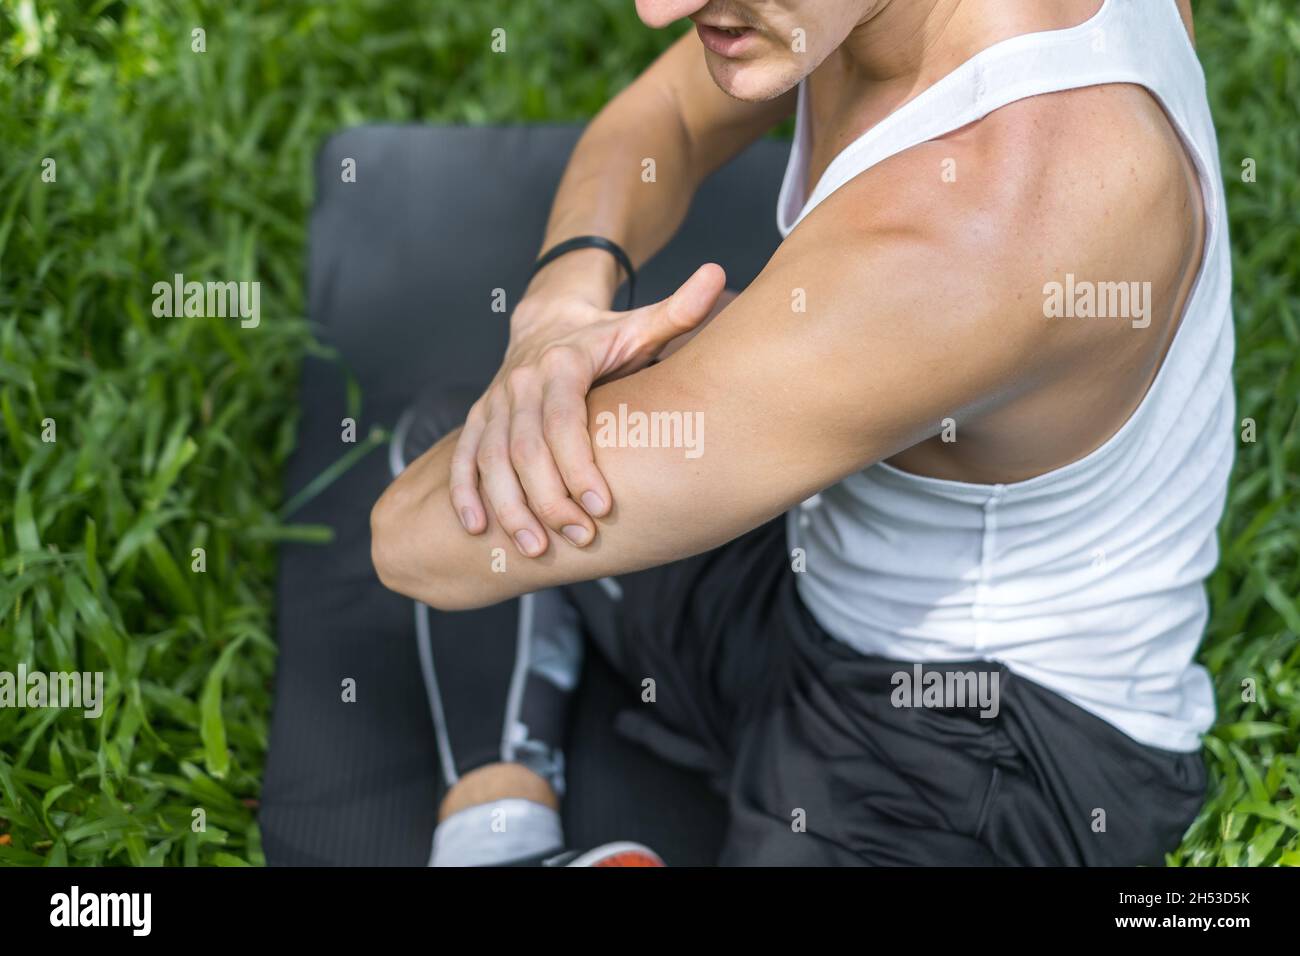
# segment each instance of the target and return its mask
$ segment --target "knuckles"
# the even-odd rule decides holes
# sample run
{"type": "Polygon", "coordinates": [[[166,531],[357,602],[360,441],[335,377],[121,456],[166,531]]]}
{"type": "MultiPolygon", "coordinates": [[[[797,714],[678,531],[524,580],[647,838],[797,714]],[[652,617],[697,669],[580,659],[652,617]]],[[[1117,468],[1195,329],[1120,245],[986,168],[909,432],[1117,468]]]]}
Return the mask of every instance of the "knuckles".
{"type": "Polygon", "coordinates": [[[543,353],[540,360],[540,367],[549,374],[554,374],[571,370],[577,362],[577,354],[573,347],[568,345],[554,345],[547,348],[543,353]]]}
{"type": "Polygon", "coordinates": [[[480,471],[493,468],[502,463],[510,460],[508,451],[501,445],[484,443],[480,445],[476,453],[475,461],[480,471]]]}
{"type": "Polygon", "coordinates": [[[512,436],[509,445],[510,460],[517,466],[523,466],[531,463],[540,457],[542,453],[542,443],[532,435],[525,434],[512,436]]]}
{"type": "Polygon", "coordinates": [[[564,501],[552,499],[546,501],[534,503],[534,512],[541,521],[551,527],[557,527],[563,523],[568,523],[569,512],[564,501]]]}
{"type": "Polygon", "coordinates": [[[536,374],[528,365],[521,365],[514,368],[506,375],[505,382],[507,393],[513,400],[531,390],[536,379],[536,374]]]}
{"type": "Polygon", "coordinates": [[[564,409],[555,409],[546,411],[543,416],[543,432],[549,440],[557,437],[580,426],[579,417],[564,409]]]}

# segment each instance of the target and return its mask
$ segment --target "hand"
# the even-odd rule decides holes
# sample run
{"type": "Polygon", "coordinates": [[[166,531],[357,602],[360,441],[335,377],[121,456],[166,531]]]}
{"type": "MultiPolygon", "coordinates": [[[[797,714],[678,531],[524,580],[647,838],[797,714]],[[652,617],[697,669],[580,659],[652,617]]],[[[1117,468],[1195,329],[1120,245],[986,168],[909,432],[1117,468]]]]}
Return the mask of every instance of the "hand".
{"type": "Polygon", "coordinates": [[[672,340],[699,327],[710,315],[725,286],[725,274],[717,264],[706,264],[696,271],[671,297],[625,313],[599,308],[587,299],[549,292],[524,297],[512,319],[511,341],[499,372],[480,399],[472,406],[450,462],[450,495],[455,512],[469,534],[486,531],[488,507],[525,557],[538,557],[548,549],[547,527],[580,548],[595,539],[594,519],[607,515],[614,501],[595,461],[587,419],[586,395],[595,384],[630,374],[644,367],[672,340]]]}

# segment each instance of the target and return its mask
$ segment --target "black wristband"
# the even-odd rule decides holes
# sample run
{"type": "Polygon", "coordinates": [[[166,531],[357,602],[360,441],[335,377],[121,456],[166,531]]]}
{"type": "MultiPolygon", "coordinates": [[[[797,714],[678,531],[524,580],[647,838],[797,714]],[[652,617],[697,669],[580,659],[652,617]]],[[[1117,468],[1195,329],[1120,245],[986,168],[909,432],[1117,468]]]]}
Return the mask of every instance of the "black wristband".
{"type": "Polygon", "coordinates": [[[630,310],[633,306],[636,274],[631,259],[619,245],[603,237],[594,235],[585,235],[564,240],[545,252],[535,263],[530,277],[535,275],[548,264],[563,255],[576,250],[586,248],[599,248],[613,255],[627,276],[627,299],[625,309],[630,310]]]}

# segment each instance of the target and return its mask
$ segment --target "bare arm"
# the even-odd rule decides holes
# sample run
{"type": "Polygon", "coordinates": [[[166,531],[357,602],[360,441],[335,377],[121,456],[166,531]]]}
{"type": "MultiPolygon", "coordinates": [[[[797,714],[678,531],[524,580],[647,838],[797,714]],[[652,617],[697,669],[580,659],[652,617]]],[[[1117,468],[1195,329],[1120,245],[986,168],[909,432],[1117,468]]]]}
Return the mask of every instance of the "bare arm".
{"type": "Polygon", "coordinates": [[[662,363],[592,390],[586,404],[599,467],[613,488],[619,505],[598,522],[597,538],[587,548],[552,547],[536,560],[517,556],[504,529],[493,521],[480,537],[462,534],[447,497],[452,437],[431,449],[391,486],[372,515],[374,561],[387,586],[438,607],[456,609],[488,604],[544,587],[657,565],[725,543],[841,478],[938,432],[942,418],[994,407],[1030,387],[1052,356],[1037,294],[1042,279],[1012,253],[991,263],[988,211],[977,207],[936,209],[930,199],[884,207],[873,200],[868,176],[835,194],[794,231],[755,282],[694,340],[662,363]],[[603,447],[598,436],[604,414],[617,415],[621,404],[629,411],[698,413],[703,423],[702,454],[690,458],[682,448],[603,447]],[[792,293],[806,289],[808,312],[792,311],[792,293]],[[493,571],[493,554],[506,559],[506,573],[493,571]]]}
{"type": "Polygon", "coordinates": [[[1193,44],[1195,44],[1195,40],[1194,21],[1191,0],[1177,0],[1179,10],[1193,44]]]}
{"type": "MultiPolygon", "coordinates": [[[[767,103],[751,104],[733,99],[717,88],[708,73],[700,40],[691,30],[664,52],[646,71],[607,104],[585,130],[574,151],[556,193],[542,246],[543,250],[566,238],[587,234],[601,235],[620,243],[638,266],[653,256],[677,231],[702,180],[795,110],[794,92],[767,103]],[[655,182],[642,181],[643,160],[655,162],[655,182]]],[[[570,254],[539,275],[538,286],[554,281],[587,288],[599,306],[608,307],[621,276],[607,252],[593,251],[570,254]]]]}
{"type": "MultiPolygon", "coordinates": [[[[671,340],[697,326],[709,314],[724,277],[718,268],[704,270],[666,307],[611,313],[610,302],[621,276],[615,259],[604,250],[579,250],[550,263],[533,280],[512,316],[508,351],[491,385],[471,410],[454,452],[449,494],[463,528],[473,535],[485,531],[491,518],[507,527],[517,553],[535,556],[550,548],[551,532],[563,533],[571,546],[585,546],[595,538],[595,521],[612,507],[612,492],[595,462],[583,415],[585,397],[594,382],[637,371],[671,340]],[[526,457],[504,454],[509,449],[532,450],[526,457]]],[[[710,80],[699,39],[691,32],[676,43],[596,117],[578,143],[555,198],[543,248],[577,235],[598,234],[621,244],[638,265],[652,255],[677,231],[701,179],[794,109],[794,94],[763,104],[742,103],[726,96],[710,80]],[[646,159],[655,163],[654,180],[641,176],[646,159]]]]}

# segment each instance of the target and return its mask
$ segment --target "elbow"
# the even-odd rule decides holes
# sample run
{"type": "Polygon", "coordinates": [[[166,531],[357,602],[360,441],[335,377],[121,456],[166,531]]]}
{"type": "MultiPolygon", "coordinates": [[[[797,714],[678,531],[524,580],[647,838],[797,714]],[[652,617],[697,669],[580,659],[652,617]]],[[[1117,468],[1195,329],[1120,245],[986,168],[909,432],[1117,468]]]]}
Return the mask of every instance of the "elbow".
{"type": "Polygon", "coordinates": [[[409,596],[403,574],[402,550],[393,513],[395,506],[390,487],[372,507],[370,514],[371,552],[372,565],[380,581],[386,588],[409,596]]]}
{"type": "Polygon", "coordinates": [[[421,504],[410,500],[405,490],[394,485],[389,487],[372,508],[370,515],[371,547],[371,561],[379,581],[388,589],[441,610],[460,610],[469,607],[457,592],[456,580],[437,565],[436,557],[441,548],[419,548],[421,524],[416,519],[421,504]]]}

